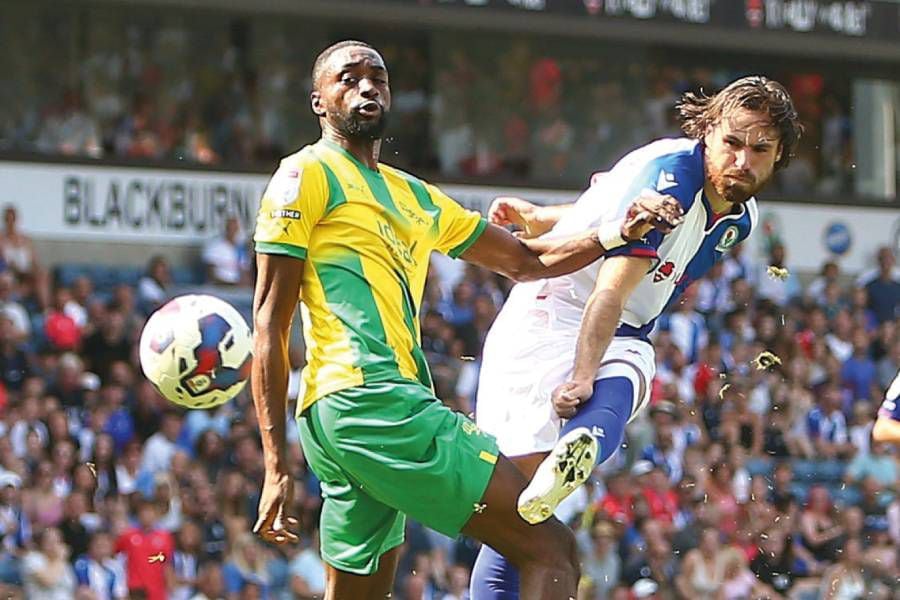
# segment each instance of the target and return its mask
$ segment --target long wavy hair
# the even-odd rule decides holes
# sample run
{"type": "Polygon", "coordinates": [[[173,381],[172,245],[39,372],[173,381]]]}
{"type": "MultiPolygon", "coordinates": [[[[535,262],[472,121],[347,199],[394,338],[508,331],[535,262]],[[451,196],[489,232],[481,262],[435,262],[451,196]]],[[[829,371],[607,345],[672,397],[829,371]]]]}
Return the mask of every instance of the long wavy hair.
{"type": "Polygon", "coordinates": [[[735,81],[717,93],[708,96],[702,90],[698,93],[689,92],[684,94],[676,106],[683,131],[689,137],[702,140],[705,135],[720,122],[723,117],[733,111],[741,108],[765,113],[769,118],[772,126],[779,131],[782,153],[775,165],[776,171],[785,168],[791,160],[803,131],[803,127],[790,95],[780,83],[762,76],[748,76],[735,81]]]}

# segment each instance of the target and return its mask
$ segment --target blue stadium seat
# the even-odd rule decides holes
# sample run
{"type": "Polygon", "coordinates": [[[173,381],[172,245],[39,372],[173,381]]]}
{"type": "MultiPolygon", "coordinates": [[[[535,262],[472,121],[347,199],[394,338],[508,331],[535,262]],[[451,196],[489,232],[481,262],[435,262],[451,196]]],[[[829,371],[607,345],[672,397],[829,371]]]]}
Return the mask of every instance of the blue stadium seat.
{"type": "Polygon", "coordinates": [[[773,463],[770,459],[762,458],[751,458],[746,461],[745,466],[750,476],[753,477],[758,475],[762,475],[768,478],[772,473],[774,468],[773,463]]]}

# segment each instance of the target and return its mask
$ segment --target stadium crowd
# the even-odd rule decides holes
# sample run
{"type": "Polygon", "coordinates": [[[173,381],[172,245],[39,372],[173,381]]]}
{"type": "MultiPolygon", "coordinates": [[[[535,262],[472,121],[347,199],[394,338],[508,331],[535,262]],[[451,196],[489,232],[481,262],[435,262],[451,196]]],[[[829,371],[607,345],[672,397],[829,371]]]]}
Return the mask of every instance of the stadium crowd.
{"type": "MultiPolygon", "coordinates": [[[[869,432],[880,397],[900,366],[900,272],[888,247],[879,252],[872,270],[853,278],[829,261],[814,280],[801,284],[776,238],[765,257],[750,257],[738,248],[664,317],[656,336],[658,370],[649,411],[629,426],[626,443],[583,489],[560,507],[560,516],[578,532],[583,574],[579,599],[896,598],[900,585],[900,462],[897,450],[870,443],[869,432]],[[766,350],[779,359],[764,369],[753,360],[766,350]],[[768,266],[788,268],[786,280],[771,277],[768,266]]],[[[154,257],[139,282],[100,285],[87,276],[52,277],[8,207],[0,243],[0,593],[5,598],[69,599],[146,598],[150,600],[321,598],[325,571],[317,550],[318,481],[306,467],[295,435],[289,436],[295,479],[295,513],[301,517],[301,544],[281,547],[266,546],[251,534],[262,477],[262,456],[251,403],[246,391],[218,410],[185,412],[166,402],[140,374],[135,345],[147,315],[173,293],[169,263],[154,257]]],[[[463,413],[473,412],[483,338],[510,288],[508,281],[463,263],[437,256],[431,268],[422,310],[422,339],[439,397],[463,413]]],[[[405,600],[464,600],[477,545],[471,539],[449,539],[410,522],[394,595],[405,600]]],[[[239,232],[229,225],[224,235],[208,242],[202,254],[208,283],[240,290],[252,277],[252,262],[239,232]]],[[[295,396],[304,353],[298,344],[292,348],[291,396],[295,396]]]]}
{"type": "MultiPolygon", "coordinates": [[[[807,128],[797,157],[772,188],[783,193],[841,194],[853,189],[854,137],[850,111],[851,81],[847,76],[825,75],[807,66],[754,65],[750,57],[685,55],[629,45],[552,39],[539,47],[515,35],[467,34],[465,41],[450,33],[425,34],[368,27],[363,37],[381,49],[391,72],[393,99],[390,134],[382,152],[400,167],[422,174],[440,174],[443,179],[526,181],[535,186],[580,186],[586,173],[606,168],[632,147],[678,131],[671,106],[683,91],[702,88],[712,92],[733,79],[760,69],[787,85],[807,128]]],[[[124,160],[215,165],[266,171],[298,141],[318,135],[308,105],[311,61],[328,40],[355,37],[353,26],[302,22],[299,18],[237,17],[219,13],[117,11],[106,8],[28,4],[9,9],[0,23],[0,34],[22,52],[0,55],[0,68],[15,85],[0,88],[0,100],[6,108],[0,119],[0,150],[124,160]],[[39,40],[60,40],[50,48],[39,40]]]]}

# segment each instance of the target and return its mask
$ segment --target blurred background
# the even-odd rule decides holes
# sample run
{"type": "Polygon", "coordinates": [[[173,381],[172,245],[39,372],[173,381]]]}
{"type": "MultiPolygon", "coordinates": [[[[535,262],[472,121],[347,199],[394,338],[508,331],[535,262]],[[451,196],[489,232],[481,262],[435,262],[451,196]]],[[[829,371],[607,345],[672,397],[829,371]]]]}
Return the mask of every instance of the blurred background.
{"type": "MultiPolygon", "coordinates": [[[[759,200],[762,226],[662,319],[656,338],[658,368],[651,409],[630,426],[624,447],[560,510],[577,532],[584,564],[580,598],[900,598],[900,462],[897,449],[870,445],[870,426],[886,387],[900,368],[900,270],[895,263],[900,237],[900,4],[895,0],[259,0],[253,4],[236,0],[5,0],[0,7],[0,363],[0,591],[8,598],[321,598],[324,570],[317,550],[318,484],[290,435],[303,542],[287,549],[265,546],[250,535],[261,481],[261,450],[248,394],[213,412],[176,411],[140,376],[135,345],[146,315],[172,295],[201,290],[231,301],[249,317],[253,279],[252,231],[258,199],[279,158],[318,138],[318,125],[308,106],[312,60],[329,43],[351,37],[376,45],[390,68],[394,105],[381,159],[432,181],[468,206],[482,211],[499,192],[543,202],[571,202],[595,173],[650,139],[679,135],[672,106],[685,90],[713,92],[738,76],[758,73],[777,79],[789,88],[807,130],[796,158],[759,200]],[[765,349],[781,357],[781,367],[759,372],[750,362],[765,349]],[[766,276],[769,265],[789,269],[786,282],[766,276]]],[[[441,399],[462,412],[472,413],[483,338],[511,286],[500,277],[436,256],[423,305],[423,342],[441,399]]],[[[478,544],[465,538],[451,540],[410,522],[395,598],[463,600],[478,544]]],[[[302,341],[294,335],[291,403],[304,359],[302,341]]]]}

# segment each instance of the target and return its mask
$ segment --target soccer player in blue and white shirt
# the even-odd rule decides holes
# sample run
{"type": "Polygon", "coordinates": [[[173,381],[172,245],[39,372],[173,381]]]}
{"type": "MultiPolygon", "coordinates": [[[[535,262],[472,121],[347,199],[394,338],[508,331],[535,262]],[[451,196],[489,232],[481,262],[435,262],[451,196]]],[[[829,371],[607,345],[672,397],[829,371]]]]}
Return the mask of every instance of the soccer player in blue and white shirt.
{"type": "MultiPolygon", "coordinates": [[[[714,96],[686,94],[678,105],[686,138],[658,140],[625,156],[612,170],[596,178],[573,206],[539,208],[519,199],[497,199],[490,214],[496,223],[524,225],[527,233],[561,236],[590,226],[616,222],[642,190],[648,189],[677,198],[683,210],[683,222],[669,233],[652,232],[640,240],[621,245],[600,242],[608,250],[602,259],[568,276],[516,285],[489,332],[484,347],[476,415],[478,427],[496,436],[501,450],[533,479],[519,497],[519,514],[533,524],[550,518],[559,503],[586,480],[595,464],[607,460],[622,443],[625,425],[648,403],[655,367],[654,352],[648,337],[659,315],[734,246],[748,237],[759,219],[754,194],[769,182],[775,171],[787,165],[802,130],[790,96],[779,83],[757,76],[739,79],[714,96]]],[[[518,578],[513,568],[497,553],[484,546],[473,573],[473,597],[480,600],[518,598],[518,578]]]]}
{"type": "Polygon", "coordinates": [[[872,433],[874,442],[884,442],[900,444],[900,371],[887,391],[884,402],[881,406],[872,433]]]}

